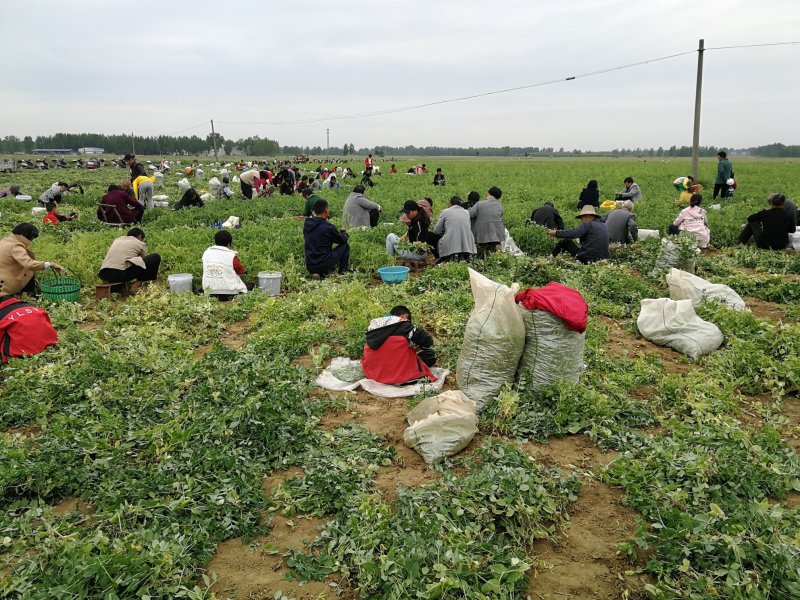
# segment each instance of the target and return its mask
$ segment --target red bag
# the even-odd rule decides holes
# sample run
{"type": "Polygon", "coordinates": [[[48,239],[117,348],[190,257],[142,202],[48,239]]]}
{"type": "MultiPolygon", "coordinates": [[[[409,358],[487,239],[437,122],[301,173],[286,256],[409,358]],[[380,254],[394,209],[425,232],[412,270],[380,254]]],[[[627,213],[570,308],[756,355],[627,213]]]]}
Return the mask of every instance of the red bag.
{"type": "Polygon", "coordinates": [[[46,348],[56,344],[58,335],[52,325],[48,314],[44,309],[30,305],[15,298],[11,298],[0,303],[0,358],[3,363],[7,363],[10,357],[19,357],[30,356],[40,353],[46,348]]]}
{"type": "Polygon", "coordinates": [[[586,330],[588,318],[588,306],[582,296],[578,291],[556,282],[551,282],[542,288],[524,290],[515,296],[515,301],[522,304],[527,310],[540,310],[547,311],[563,320],[566,329],[582,333],[586,330]]]}

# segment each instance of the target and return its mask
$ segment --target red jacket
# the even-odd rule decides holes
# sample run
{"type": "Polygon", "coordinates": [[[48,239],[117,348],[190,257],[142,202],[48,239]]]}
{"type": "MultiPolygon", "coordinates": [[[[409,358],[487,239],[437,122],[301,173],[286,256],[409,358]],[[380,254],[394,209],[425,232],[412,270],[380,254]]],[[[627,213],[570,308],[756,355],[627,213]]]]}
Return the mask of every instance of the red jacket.
{"type": "Polygon", "coordinates": [[[3,363],[7,363],[10,357],[32,356],[41,352],[46,348],[56,344],[58,337],[56,330],[52,326],[48,313],[39,307],[32,306],[15,298],[11,298],[0,302],[0,358],[3,363]]]}
{"type": "Polygon", "coordinates": [[[422,377],[428,377],[430,381],[436,381],[437,379],[426,364],[421,360],[410,346],[407,338],[398,335],[388,337],[377,350],[373,350],[366,343],[364,347],[364,355],[361,361],[362,369],[367,377],[384,384],[400,384],[409,382],[422,377]]]}
{"type": "Polygon", "coordinates": [[[546,311],[560,318],[564,323],[566,329],[582,333],[586,330],[588,317],[588,306],[580,293],[573,289],[556,282],[551,282],[542,288],[524,290],[515,296],[515,302],[520,303],[528,310],[541,310],[546,311]]]}

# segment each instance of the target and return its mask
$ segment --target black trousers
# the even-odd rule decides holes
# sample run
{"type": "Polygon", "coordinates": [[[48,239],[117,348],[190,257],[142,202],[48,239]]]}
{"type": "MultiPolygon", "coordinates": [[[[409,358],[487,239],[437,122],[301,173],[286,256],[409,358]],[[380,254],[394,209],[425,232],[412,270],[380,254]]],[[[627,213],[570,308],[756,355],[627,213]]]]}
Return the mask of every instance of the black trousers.
{"type": "Polygon", "coordinates": [[[106,268],[100,270],[99,277],[104,281],[111,283],[119,283],[128,282],[136,280],[141,282],[146,281],[152,281],[156,279],[158,274],[158,270],[160,266],[161,258],[159,254],[153,253],[144,257],[145,268],[133,265],[124,270],[112,269],[106,268]]]}
{"type": "Polygon", "coordinates": [[[333,249],[329,260],[323,264],[308,268],[309,273],[319,275],[322,279],[329,273],[337,267],[340,274],[346,272],[349,266],[349,261],[350,249],[349,244],[341,244],[333,249]]]}
{"type": "Polygon", "coordinates": [[[752,223],[748,222],[742,230],[739,237],[739,243],[743,244],[747,244],[752,237],[754,239],[757,247],[763,249],[780,250],[784,247],[776,247],[772,246],[763,239],[763,229],[759,223],[752,223]]]}
{"type": "Polygon", "coordinates": [[[717,199],[718,195],[722,198],[726,198],[730,196],[730,186],[724,184],[715,184],[713,192],[713,199],[717,199]]]}
{"type": "Polygon", "coordinates": [[[579,250],[578,245],[571,239],[561,239],[556,245],[552,252],[554,257],[564,252],[569,253],[573,258],[577,258],[582,264],[588,264],[593,261],[577,257],[579,250]]]}
{"type": "Polygon", "coordinates": [[[240,184],[241,190],[245,198],[252,199],[253,195],[253,187],[243,181],[240,180],[240,184]]]}
{"type": "Polygon", "coordinates": [[[368,209],[370,220],[370,227],[373,228],[378,225],[380,215],[380,211],[376,209],[368,209]]]}

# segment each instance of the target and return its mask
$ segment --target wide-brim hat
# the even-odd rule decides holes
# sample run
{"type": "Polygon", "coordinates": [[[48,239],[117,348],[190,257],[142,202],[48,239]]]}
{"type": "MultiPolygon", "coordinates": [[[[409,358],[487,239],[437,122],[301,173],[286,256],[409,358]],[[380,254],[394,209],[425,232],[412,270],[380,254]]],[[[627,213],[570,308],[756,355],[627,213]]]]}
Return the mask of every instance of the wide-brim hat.
{"type": "Polygon", "coordinates": [[[590,215],[595,217],[599,217],[595,210],[595,207],[592,205],[584,205],[581,210],[581,212],[574,218],[578,219],[583,216],[590,215]]]}

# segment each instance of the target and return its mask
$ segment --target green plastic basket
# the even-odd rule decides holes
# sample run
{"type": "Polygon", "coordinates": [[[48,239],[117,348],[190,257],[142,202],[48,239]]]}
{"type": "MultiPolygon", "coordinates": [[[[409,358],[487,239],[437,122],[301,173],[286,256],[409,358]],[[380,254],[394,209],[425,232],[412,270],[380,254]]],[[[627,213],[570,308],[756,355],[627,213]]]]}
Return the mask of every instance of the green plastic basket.
{"type": "Polygon", "coordinates": [[[40,280],[41,296],[44,299],[56,302],[62,301],[75,302],[79,300],[80,295],[81,283],[80,279],[70,272],[63,276],[44,277],[40,280]]]}

